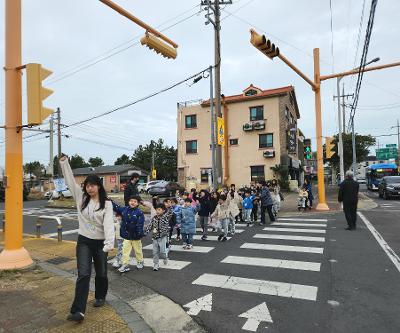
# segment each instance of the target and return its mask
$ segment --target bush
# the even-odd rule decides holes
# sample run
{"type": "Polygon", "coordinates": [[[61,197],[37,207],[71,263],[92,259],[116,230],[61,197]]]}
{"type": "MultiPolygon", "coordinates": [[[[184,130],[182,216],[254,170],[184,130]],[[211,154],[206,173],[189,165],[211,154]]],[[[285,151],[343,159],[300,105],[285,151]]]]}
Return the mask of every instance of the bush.
{"type": "Polygon", "coordinates": [[[271,169],[274,173],[274,175],[278,177],[278,182],[281,189],[285,190],[289,190],[289,171],[287,166],[277,165],[273,166],[275,167],[271,167],[271,169]]]}

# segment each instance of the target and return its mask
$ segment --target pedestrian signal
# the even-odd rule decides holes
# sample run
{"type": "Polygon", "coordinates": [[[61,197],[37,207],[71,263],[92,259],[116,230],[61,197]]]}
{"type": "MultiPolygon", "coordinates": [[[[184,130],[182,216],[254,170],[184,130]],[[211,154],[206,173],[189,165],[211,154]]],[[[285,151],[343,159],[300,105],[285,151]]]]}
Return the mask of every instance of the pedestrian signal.
{"type": "Polygon", "coordinates": [[[304,143],[303,141],[304,147],[304,159],[309,160],[312,158],[311,140],[312,139],[304,139],[304,143]]]}

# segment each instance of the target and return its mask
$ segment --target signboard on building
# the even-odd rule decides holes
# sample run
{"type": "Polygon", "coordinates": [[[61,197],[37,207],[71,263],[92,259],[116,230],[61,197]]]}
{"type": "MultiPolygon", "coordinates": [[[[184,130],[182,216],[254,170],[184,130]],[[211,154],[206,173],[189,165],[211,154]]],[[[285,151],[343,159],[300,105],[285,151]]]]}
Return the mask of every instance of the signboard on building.
{"type": "Polygon", "coordinates": [[[288,135],[288,149],[289,153],[293,154],[297,154],[297,129],[295,124],[289,126],[288,135]]]}
{"type": "Polygon", "coordinates": [[[386,145],[386,148],[382,148],[376,149],[376,158],[379,160],[385,160],[396,159],[398,158],[398,154],[397,145],[395,144],[391,145],[386,145]]]}
{"type": "Polygon", "coordinates": [[[67,186],[66,186],[64,178],[58,178],[53,180],[55,188],[56,191],[59,192],[65,191],[67,190],[67,186]]]}
{"type": "Polygon", "coordinates": [[[218,117],[218,119],[217,123],[218,129],[217,144],[220,145],[224,145],[225,143],[225,132],[224,119],[220,117],[218,117]]]}

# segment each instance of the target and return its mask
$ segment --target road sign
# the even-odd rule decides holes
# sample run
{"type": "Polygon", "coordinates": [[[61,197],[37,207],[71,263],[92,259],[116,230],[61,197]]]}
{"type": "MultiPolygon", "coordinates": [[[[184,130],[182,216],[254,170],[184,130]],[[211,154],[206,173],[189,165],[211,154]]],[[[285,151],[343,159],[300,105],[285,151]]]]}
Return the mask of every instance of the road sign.
{"type": "Polygon", "coordinates": [[[382,148],[376,149],[376,157],[378,160],[382,160],[397,159],[398,157],[398,151],[396,147],[389,147],[385,148],[382,148]]]}
{"type": "Polygon", "coordinates": [[[224,119],[220,117],[218,117],[218,141],[218,145],[224,145],[225,143],[225,132],[224,123],[224,119]]]}
{"type": "Polygon", "coordinates": [[[386,148],[394,148],[392,147],[396,148],[398,146],[395,144],[386,144],[386,148]]]}

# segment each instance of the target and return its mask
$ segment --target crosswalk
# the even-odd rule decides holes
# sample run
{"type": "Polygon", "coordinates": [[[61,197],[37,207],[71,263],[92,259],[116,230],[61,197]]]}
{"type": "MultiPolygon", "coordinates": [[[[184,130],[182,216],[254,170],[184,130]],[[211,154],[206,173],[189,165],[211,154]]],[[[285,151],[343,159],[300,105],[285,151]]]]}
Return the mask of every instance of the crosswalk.
{"type": "MultiPolygon", "coordinates": [[[[57,216],[63,219],[70,219],[77,220],[78,216],[76,209],[68,209],[54,208],[50,208],[34,207],[32,208],[24,208],[23,211],[23,215],[28,216],[39,216],[44,215],[53,216],[57,216]]],[[[4,214],[4,210],[0,210],[0,214],[4,214]]]]}

